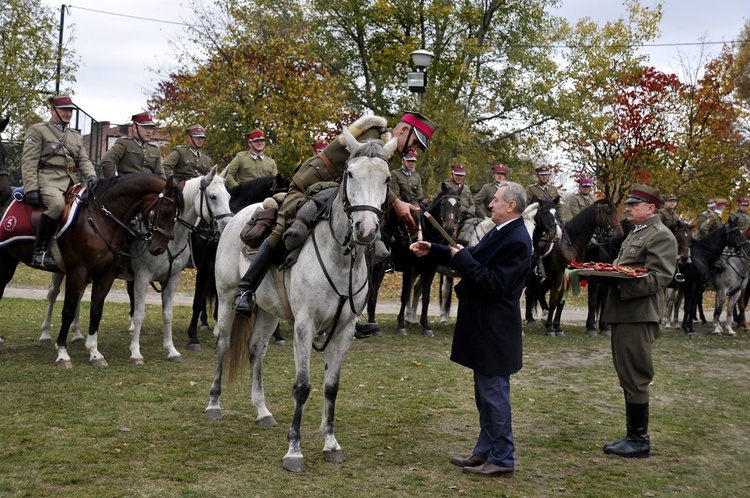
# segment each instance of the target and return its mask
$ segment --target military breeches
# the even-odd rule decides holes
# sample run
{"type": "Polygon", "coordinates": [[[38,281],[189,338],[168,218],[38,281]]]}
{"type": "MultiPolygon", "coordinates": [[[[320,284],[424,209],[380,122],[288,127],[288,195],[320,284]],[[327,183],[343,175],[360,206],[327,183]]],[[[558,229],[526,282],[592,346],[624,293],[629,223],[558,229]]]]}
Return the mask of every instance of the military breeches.
{"type": "Polygon", "coordinates": [[[611,346],[614,366],[618,376],[619,382],[625,394],[626,402],[630,403],[641,404],[649,402],[649,385],[653,379],[654,375],[652,356],[652,344],[662,333],[662,324],[655,322],[639,322],[637,323],[612,323],[611,346]]]}
{"type": "Polygon", "coordinates": [[[53,186],[40,187],[40,193],[42,201],[47,210],[43,213],[50,217],[57,220],[61,218],[64,208],[64,192],[58,188],[53,186]]]}
{"type": "Polygon", "coordinates": [[[307,199],[304,192],[300,192],[293,184],[285,197],[282,205],[279,210],[276,225],[271,233],[266,239],[269,245],[274,248],[279,247],[284,232],[287,226],[295,217],[300,207],[305,203],[307,199]]]}

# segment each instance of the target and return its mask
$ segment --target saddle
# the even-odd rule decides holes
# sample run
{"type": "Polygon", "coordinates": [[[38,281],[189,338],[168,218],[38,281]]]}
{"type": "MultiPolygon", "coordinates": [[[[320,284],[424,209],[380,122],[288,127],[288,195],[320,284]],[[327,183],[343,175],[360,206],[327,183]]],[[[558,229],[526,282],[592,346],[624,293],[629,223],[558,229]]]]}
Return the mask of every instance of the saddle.
{"type": "MultiPolygon", "coordinates": [[[[21,200],[24,198],[22,189],[15,189],[13,199],[0,220],[0,247],[25,242],[34,242],[36,235],[36,228],[39,219],[44,211],[43,207],[35,208],[21,200]]],[[[70,228],[75,220],[79,207],[84,203],[86,186],[77,184],[72,186],[63,194],[66,203],[56,236],[61,237],[70,228]]],[[[58,255],[55,238],[50,248],[58,255]]]]}

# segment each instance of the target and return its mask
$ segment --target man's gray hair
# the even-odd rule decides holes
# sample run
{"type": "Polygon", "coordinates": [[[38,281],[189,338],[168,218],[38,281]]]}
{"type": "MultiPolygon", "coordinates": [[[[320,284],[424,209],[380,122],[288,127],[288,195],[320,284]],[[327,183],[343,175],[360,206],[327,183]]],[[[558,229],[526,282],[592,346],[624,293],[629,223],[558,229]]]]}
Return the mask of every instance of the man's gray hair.
{"type": "Polygon", "coordinates": [[[507,203],[514,200],[516,204],[515,208],[515,212],[519,214],[523,213],[527,206],[527,201],[526,192],[523,186],[515,182],[507,181],[502,181],[499,187],[507,187],[502,196],[503,200],[507,203]]]}

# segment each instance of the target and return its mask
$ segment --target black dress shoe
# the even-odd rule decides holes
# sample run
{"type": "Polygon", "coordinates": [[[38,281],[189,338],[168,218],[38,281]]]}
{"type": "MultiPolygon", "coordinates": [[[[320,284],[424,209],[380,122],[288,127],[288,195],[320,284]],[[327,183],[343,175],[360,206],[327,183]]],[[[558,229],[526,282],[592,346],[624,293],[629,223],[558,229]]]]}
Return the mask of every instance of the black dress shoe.
{"type": "Polygon", "coordinates": [[[513,474],[515,468],[509,467],[503,467],[487,462],[477,466],[468,466],[461,469],[465,473],[479,475],[485,477],[498,477],[503,476],[507,477],[513,474]]]}
{"type": "Polygon", "coordinates": [[[471,456],[467,458],[455,457],[450,457],[450,463],[459,467],[470,467],[479,466],[487,461],[485,459],[475,455],[471,455],[471,456]]]}

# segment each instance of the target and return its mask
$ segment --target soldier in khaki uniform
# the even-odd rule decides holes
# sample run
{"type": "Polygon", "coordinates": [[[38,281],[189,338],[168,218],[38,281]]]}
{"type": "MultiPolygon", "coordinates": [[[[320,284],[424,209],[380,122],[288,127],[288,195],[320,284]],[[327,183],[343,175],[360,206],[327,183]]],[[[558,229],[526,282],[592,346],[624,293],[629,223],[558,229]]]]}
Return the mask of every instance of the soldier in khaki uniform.
{"type": "Polygon", "coordinates": [[[537,183],[526,187],[526,200],[528,200],[529,204],[543,200],[557,203],[557,214],[562,220],[563,216],[560,207],[560,193],[554,185],[549,185],[549,180],[552,170],[548,165],[536,167],[536,173],[537,183]]]}
{"type": "Polygon", "coordinates": [[[115,143],[105,154],[101,162],[101,166],[104,178],[110,178],[115,176],[133,173],[150,172],[166,178],[162,164],[161,153],[158,145],[150,142],[154,135],[156,127],[155,123],[146,111],[132,116],[131,137],[119,138],[115,143]]]}
{"type": "Polygon", "coordinates": [[[625,217],[636,226],[624,241],[614,264],[647,269],[648,273],[646,277],[627,279],[611,279],[616,284],[610,288],[603,315],[604,319],[612,325],[611,342],[613,361],[626,402],[626,435],[623,439],[603,446],[604,453],[624,457],[647,458],[650,454],[650,442],[648,434],[649,402],[649,385],[653,379],[652,344],[663,332],[662,320],[665,305],[664,290],[672,280],[676,266],[677,244],[673,235],[660,221],[658,210],[662,204],[660,192],[656,189],[636,184],[625,202],[625,217]]]}
{"type": "Polygon", "coordinates": [[[676,207],[678,199],[676,195],[669,195],[664,197],[664,206],[659,212],[660,218],[663,224],[672,230],[672,229],[680,220],[680,216],[676,212],[676,207]]]}
{"type": "Polygon", "coordinates": [[[416,153],[410,151],[402,159],[402,167],[391,172],[391,177],[389,186],[391,194],[403,201],[408,202],[416,202],[420,204],[424,203],[424,195],[420,175],[415,169],[417,158],[416,153]]]}
{"type": "Polygon", "coordinates": [[[569,220],[576,216],[581,211],[596,201],[596,197],[591,192],[593,183],[591,179],[587,178],[581,178],[579,181],[579,192],[569,198],[566,203],[568,208],[567,220],[569,220]]]}
{"type": "Polygon", "coordinates": [[[460,195],[462,222],[469,218],[475,217],[473,206],[474,208],[474,203],[471,191],[468,185],[464,183],[466,172],[466,166],[459,164],[452,166],[449,179],[443,180],[438,192],[445,190],[445,188],[452,188],[460,195]]]}
{"type": "Polygon", "coordinates": [[[204,128],[200,125],[194,125],[186,130],[188,137],[188,144],[175,147],[166,159],[162,163],[166,176],[174,176],[176,182],[182,182],[192,178],[205,175],[209,173],[212,165],[212,161],[210,157],[201,150],[206,140],[206,133],[204,128]]]}
{"type": "Polygon", "coordinates": [[[750,226],[750,216],[747,212],[750,200],[746,199],[740,199],[738,202],[738,210],[730,214],[729,220],[734,222],[740,229],[744,229],[750,226]]]}
{"type": "Polygon", "coordinates": [[[266,143],[266,138],[263,131],[257,128],[246,134],[249,150],[245,151],[239,152],[227,166],[228,170],[225,181],[227,189],[231,189],[239,184],[253,179],[277,175],[278,171],[276,161],[264,154],[266,143]]]}
{"type": "Polygon", "coordinates": [[[506,180],[507,174],[507,168],[502,165],[497,165],[492,168],[494,182],[490,183],[484,184],[473,198],[474,207],[474,211],[477,217],[481,218],[485,218],[491,215],[490,203],[493,199],[495,194],[499,188],[501,182],[506,180]]]}
{"type": "Polygon", "coordinates": [[[700,214],[697,221],[697,228],[693,238],[700,239],[723,225],[722,217],[723,211],[727,204],[726,200],[722,198],[712,199],[707,202],[707,210],[700,214]]]}
{"type": "Polygon", "coordinates": [[[35,207],[45,206],[45,210],[38,222],[35,243],[30,266],[45,269],[52,269],[56,268],[53,258],[47,252],[48,245],[57,230],[58,222],[64,210],[64,192],[71,184],[87,181],[89,188],[93,188],[97,180],[95,168],[89,159],[85,150],[81,134],[69,127],[73,111],[76,107],[69,96],[54,96],[49,100],[51,116],[49,121],[30,126],[26,135],[23,148],[21,167],[25,192],[25,201],[35,207]]]}
{"type": "MultiPolygon", "coordinates": [[[[235,304],[235,312],[244,316],[250,316],[253,310],[254,294],[273,261],[275,251],[281,244],[283,233],[287,225],[295,216],[300,206],[306,201],[305,192],[312,186],[320,182],[333,181],[339,182],[345,169],[349,154],[346,148],[344,138],[340,136],[326,147],[323,152],[310,158],[295,170],[291,185],[278,214],[276,227],[260,247],[249,268],[238,285],[238,292],[235,304]]],[[[406,112],[389,134],[385,118],[374,116],[364,116],[351,125],[348,130],[360,143],[372,139],[388,140],[392,136],[398,139],[397,151],[403,156],[418,149],[426,150],[430,139],[437,127],[435,123],[417,112],[406,112]]],[[[410,229],[414,229],[414,222],[410,213],[415,208],[399,199],[388,189],[386,203],[392,205],[399,219],[410,229]]]]}

